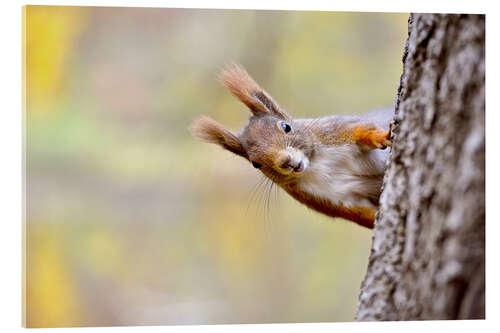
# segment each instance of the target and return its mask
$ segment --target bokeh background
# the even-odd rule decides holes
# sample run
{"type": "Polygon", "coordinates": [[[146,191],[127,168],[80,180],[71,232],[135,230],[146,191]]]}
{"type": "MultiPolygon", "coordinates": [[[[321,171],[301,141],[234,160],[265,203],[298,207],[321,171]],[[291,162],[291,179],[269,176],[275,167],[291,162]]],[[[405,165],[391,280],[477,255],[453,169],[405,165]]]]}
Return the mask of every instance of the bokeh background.
{"type": "Polygon", "coordinates": [[[187,130],[189,122],[203,113],[238,131],[250,113],[214,80],[222,66],[232,61],[242,63],[252,75],[282,105],[297,117],[363,112],[392,105],[402,68],[401,59],[407,31],[407,14],[121,8],[28,6],[24,8],[25,36],[25,122],[26,246],[25,314],[28,327],[233,323],[353,321],[359,290],[366,269],[371,243],[371,232],[352,223],[319,215],[289,198],[287,194],[271,188],[248,162],[211,145],[195,141],[187,130]]]}

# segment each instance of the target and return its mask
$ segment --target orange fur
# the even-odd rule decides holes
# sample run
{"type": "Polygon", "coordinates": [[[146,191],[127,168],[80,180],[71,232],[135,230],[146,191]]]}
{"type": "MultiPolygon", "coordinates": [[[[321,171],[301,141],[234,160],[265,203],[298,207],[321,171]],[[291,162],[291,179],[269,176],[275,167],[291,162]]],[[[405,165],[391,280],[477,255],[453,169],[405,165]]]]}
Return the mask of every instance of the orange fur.
{"type": "Polygon", "coordinates": [[[320,212],[331,217],[340,217],[354,222],[366,228],[373,229],[376,210],[366,207],[359,206],[347,207],[341,204],[337,205],[332,204],[330,201],[319,198],[301,191],[295,186],[292,184],[283,186],[284,189],[293,197],[310,208],[320,212]]]}
{"type": "Polygon", "coordinates": [[[230,92],[247,106],[255,115],[262,114],[275,114],[275,115],[285,119],[290,119],[289,115],[283,110],[279,106],[253,79],[244,68],[236,64],[232,64],[223,69],[219,77],[219,80],[230,92]]]}
{"type": "Polygon", "coordinates": [[[202,116],[193,121],[189,128],[191,133],[195,136],[205,141],[217,144],[230,151],[246,158],[247,156],[246,152],[237,136],[209,117],[202,116]]]}
{"type": "Polygon", "coordinates": [[[359,144],[367,146],[372,149],[383,148],[391,146],[390,135],[390,131],[386,131],[376,126],[372,127],[368,127],[365,125],[360,125],[353,128],[352,133],[352,137],[353,141],[359,144]]]}

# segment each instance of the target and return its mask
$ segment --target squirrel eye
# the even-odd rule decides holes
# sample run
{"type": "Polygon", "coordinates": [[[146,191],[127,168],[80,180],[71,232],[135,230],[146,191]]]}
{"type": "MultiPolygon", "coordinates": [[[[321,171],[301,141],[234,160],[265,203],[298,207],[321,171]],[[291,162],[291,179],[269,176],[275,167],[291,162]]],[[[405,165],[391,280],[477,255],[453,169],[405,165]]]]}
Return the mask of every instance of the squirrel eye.
{"type": "Polygon", "coordinates": [[[281,122],[281,126],[283,130],[285,133],[289,133],[291,130],[291,126],[285,122],[281,122]]]}
{"type": "Polygon", "coordinates": [[[253,167],[259,169],[263,166],[262,165],[256,162],[252,162],[253,167]]]}

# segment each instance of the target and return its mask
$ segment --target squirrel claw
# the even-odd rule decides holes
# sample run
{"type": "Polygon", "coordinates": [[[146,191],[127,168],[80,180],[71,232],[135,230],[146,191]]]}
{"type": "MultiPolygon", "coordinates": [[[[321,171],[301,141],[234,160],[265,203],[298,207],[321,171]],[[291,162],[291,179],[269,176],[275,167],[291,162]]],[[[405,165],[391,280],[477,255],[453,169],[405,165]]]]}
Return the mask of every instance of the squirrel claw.
{"type": "Polygon", "coordinates": [[[373,148],[377,149],[381,149],[383,150],[391,146],[392,142],[390,140],[391,131],[390,130],[386,132],[381,130],[378,130],[373,132],[372,137],[372,144],[373,148]]]}
{"type": "Polygon", "coordinates": [[[380,142],[380,146],[378,148],[382,149],[383,150],[392,145],[392,143],[390,139],[391,138],[392,128],[392,121],[389,125],[389,130],[385,133],[384,134],[382,138],[382,142],[380,142]]]}

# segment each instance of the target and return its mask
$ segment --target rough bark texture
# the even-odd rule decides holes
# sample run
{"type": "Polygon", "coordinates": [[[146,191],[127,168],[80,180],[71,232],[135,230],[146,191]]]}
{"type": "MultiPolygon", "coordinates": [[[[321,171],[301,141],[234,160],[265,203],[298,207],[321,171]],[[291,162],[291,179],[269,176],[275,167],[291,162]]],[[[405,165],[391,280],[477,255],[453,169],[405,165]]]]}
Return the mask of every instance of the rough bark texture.
{"type": "Polygon", "coordinates": [[[484,62],[485,42],[485,17],[481,15],[450,15],[412,14],[409,20],[409,34],[403,58],[404,67],[397,98],[392,140],[393,145],[384,182],[380,208],[376,218],[372,250],[367,273],[362,286],[356,321],[375,320],[473,319],[485,317],[485,136],[485,66],[484,62]]]}

